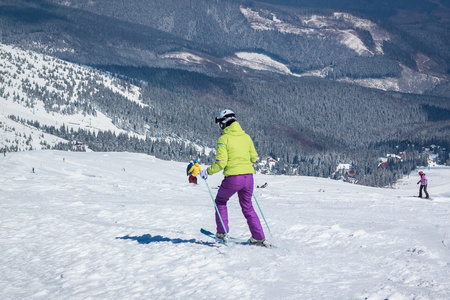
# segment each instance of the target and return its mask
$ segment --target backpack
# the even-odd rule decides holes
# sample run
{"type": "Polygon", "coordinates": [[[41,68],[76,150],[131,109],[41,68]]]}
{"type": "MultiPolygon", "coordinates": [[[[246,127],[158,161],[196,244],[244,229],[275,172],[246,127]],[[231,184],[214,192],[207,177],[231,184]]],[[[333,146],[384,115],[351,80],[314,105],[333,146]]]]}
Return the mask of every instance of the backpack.
{"type": "Polygon", "coordinates": [[[192,168],[192,166],[195,164],[191,163],[187,166],[187,167],[186,171],[187,175],[188,176],[192,174],[192,172],[190,173],[187,172],[192,168]]]}

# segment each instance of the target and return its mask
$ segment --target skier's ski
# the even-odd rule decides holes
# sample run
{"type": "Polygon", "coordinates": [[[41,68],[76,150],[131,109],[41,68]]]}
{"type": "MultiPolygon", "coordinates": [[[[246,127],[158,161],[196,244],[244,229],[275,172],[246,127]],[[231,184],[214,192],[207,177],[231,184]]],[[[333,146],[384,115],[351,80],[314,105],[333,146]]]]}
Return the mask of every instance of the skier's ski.
{"type": "Polygon", "coordinates": [[[211,232],[205,229],[201,228],[200,232],[201,231],[202,234],[203,232],[203,234],[212,238],[218,242],[226,246],[228,246],[228,244],[224,242],[220,239],[219,239],[211,232]]]}
{"type": "Polygon", "coordinates": [[[237,239],[239,238],[230,237],[230,241],[235,244],[244,245],[249,245],[248,241],[247,240],[237,239]]]}
{"type": "Polygon", "coordinates": [[[425,199],[426,200],[430,200],[430,201],[434,199],[430,198],[428,198],[416,196],[412,196],[412,197],[425,199]]]}
{"type": "MultiPolygon", "coordinates": [[[[223,242],[222,240],[217,238],[214,233],[211,232],[203,228],[200,229],[201,233],[205,234],[205,235],[210,237],[217,241],[218,242],[227,246],[229,246],[228,244],[223,242]]],[[[234,244],[246,245],[250,244],[246,241],[243,241],[239,239],[230,237],[230,242],[232,242],[234,244]]]]}

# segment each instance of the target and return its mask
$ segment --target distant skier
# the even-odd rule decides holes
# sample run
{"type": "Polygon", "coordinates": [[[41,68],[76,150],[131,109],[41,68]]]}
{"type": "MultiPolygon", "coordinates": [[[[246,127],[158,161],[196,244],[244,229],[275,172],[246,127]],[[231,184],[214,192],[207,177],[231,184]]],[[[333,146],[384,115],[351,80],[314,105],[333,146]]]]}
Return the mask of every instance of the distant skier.
{"type": "Polygon", "coordinates": [[[188,174],[190,174],[189,178],[189,182],[192,183],[197,184],[197,175],[201,172],[201,168],[199,164],[198,165],[198,160],[194,160],[194,163],[192,167],[188,170],[188,174]]]}
{"type": "Polygon", "coordinates": [[[194,165],[194,161],[192,159],[187,167],[186,171],[187,175],[188,176],[192,174],[190,173],[189,172],[189,171],[192,167],[194,165]]]}
{"type": "Polygon", "coordinates": [[[254,209],[252,203],[252,199],[254,184],[253,174],[254,170],[252,163],[256,162],[258,155],[256,151],[251,137],[243,131],[235,116],[234,112],[228,109],[221,111],[215,120],[222,131],[222,135],[218,139],[216,147],[216,160],[214,164],[201,172],[201,177],[206,180],[208,176],[216,173],[222,170],[225,177],[222,182],[215,200],[216,204],[224,225],[223,226],[217,211],[215,215],[217,232],[216,237],[227,243],[227,239],[226,232],[229,232],[228,221],[227,202],[237,191],[242,211],[246,219],[252,236],[249,240],[249,244],[255,244],[267,247],[271,246],[269,241],[265,237],[259,218],[254,209]]]}
{"type": "Polygon", "coordinates": [[[429,199],[429,195],[427,191],[427,179],[426,174],[421,171],[418,173],[421,177],[421,178],[419,182],[416,184],[420,184],[419,195],[420,198],[422,198],[422,189],[425,193],[426,197],[426,199],[429,199]]]}

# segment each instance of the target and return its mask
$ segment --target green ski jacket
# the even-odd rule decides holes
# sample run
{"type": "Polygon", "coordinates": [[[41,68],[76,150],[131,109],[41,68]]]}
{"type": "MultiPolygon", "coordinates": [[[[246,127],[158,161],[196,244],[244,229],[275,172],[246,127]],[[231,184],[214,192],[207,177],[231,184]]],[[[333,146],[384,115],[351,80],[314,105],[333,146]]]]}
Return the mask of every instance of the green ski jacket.
{"type": "Polygon", "coordinates": [[[239,123],[236,121],[224,129],[221,136],[217,141],[216,150],[215,163],[207,168],[208,175],[212,175],[223,170],[224,177],[235,175],[250,174],[254,173],[253,163],[256,162],[258,154],[257,153],[252,140],[250,136],[243,131],[239,123]]]}

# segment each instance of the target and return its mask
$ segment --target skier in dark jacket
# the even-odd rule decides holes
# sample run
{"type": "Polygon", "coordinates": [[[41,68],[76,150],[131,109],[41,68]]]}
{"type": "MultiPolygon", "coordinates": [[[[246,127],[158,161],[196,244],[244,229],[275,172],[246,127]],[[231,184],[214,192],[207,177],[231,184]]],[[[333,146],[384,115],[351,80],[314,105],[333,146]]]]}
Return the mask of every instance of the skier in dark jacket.
{"type": "Polygon", "coordinates": [[[425,193],[426,197],[426,199],[429,199],[429,195],[427,191],[427,179],[426,174],[421,171],[420,170],[419,174],[421,177],[420,181],[416,184],[420,184],[419,195],[420,198],[422,198],[422,189],[425,193]]]}
{"type": "Polygon", "coordinates": [[[194,165],[194,161],[192,159],[187,167],[186,171],[187,175],[188,176],[192,174],[190,173],[189,172],[189,171],[192,167],[194,165]]]}

